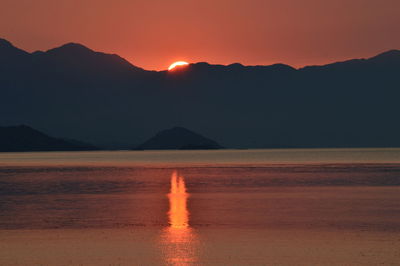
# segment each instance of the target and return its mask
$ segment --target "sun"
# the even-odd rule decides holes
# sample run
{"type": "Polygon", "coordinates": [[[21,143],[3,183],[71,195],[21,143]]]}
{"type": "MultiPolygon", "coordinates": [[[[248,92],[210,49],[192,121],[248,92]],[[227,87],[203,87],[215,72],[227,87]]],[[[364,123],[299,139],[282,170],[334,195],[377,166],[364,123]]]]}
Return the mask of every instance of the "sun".
{"type": "Polygon", "coordinates": [[[189,64],[188,62],[182,61],[178,61],[170,65],[168,69],[169,71],[173,70],[178,66],[185,66],[189,64]]]}

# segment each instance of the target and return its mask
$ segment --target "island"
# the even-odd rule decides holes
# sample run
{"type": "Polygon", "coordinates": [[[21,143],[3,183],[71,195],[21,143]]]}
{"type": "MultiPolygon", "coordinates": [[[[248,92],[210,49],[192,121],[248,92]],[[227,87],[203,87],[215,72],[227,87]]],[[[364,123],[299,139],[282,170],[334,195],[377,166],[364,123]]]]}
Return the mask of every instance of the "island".
{"type": "Polygon", "coordinates": [[[182,127],[175,127],[170,129],[169,129],[158,132],[157,134],[140,145],[132,149],[135,150],[200,150],[219,149],[224,148],[216,142],[217,141],[212,140],[192,131],[182,127]]]}

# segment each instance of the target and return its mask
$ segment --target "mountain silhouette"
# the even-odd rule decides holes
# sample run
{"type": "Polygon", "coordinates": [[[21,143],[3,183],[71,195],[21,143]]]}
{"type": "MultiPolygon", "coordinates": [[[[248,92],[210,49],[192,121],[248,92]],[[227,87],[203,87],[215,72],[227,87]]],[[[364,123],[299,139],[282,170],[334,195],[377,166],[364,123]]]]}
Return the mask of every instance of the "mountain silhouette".
{"type": "Polygon", "coordinates": [[[129,148],[144,142],[153,132],[179,125],[201,132],[225,147],[234,148],[326,147],[400,147],[400,124],[396,122],[400,109],[398,102],[400,95],[400,50],[388,51],[367,59],[356,59],[319,66],[309,66],[298,69],[282,64],[267,66],[245,66],[237,63],[229,65],[214,65],[203,62],[191,64],[176,71],[148,71],[135,66],[119,56],[97,52],[79,44],[70,43],[57,48],[42,52],[27,53],[15,47],[7,41],[0,40],[0,125],[28,124],[43,129],[47,134],[86,141],[106,148],[129,148]]]}
{"type": "Polygon", "coordinates": [[[161,131],[153,137],[146,141],[134,149],[139,150],[171,150],[175,149],[186,150],[188,149],[192,150],[196,150],[203,149],[201,150],[212,149],[219,149],[223,148],[219,144],[212,140],[204,137],[194,132],[182,127],[176,127],[161,131]]]}
{"type": "Polygon", "coordinates": [[[19,58],[26,57],[30,54],[29,53],[15,47],[8,41],[0,38],[0,56],[2,60],[3,61],[10,62],[10,63],[14,60],[18,59],[19,58]]]}
{"type": "Polygon", "coordinates": [[[78,74],[85,75],[103,74],[103,75],[131,73],[132,72],[144,72],[144,70],[134,66],[124,59],[114,54],[107,54],[94,51],[82,45],[74,43],[69,43],[60,47],[49,50],[45,52],[36,52],[33,54],[36,64],[46,64],[51,67],[59,69],[63,71],[70,71],[78,74]]]}
{"type": "Polygon", "coordinates": [[[21,126],[0,127],[0,152],[11,152],[34,151],[66,151],[89,150],[95,150],[96,148],[92,145],[80,142],[73,140],[66,140],[50,137],[41,132],[34,129],[28,126],[20,125],[21,126]]]}

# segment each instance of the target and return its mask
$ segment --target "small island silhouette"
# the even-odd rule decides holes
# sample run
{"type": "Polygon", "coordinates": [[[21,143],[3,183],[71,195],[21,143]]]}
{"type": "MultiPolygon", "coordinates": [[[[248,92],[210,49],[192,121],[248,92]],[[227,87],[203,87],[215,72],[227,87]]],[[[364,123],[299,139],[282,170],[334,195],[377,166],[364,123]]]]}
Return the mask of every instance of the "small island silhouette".
{"type": "Polygon", "coordinates": [[[169,129],[158,132],[155,136],[149,139],[142,144],[134,148],[134,150],[199,150],[220,149],[224,148],[216,142],[192,131],[182,127],[175,127],[170,129],[169,129]]]}

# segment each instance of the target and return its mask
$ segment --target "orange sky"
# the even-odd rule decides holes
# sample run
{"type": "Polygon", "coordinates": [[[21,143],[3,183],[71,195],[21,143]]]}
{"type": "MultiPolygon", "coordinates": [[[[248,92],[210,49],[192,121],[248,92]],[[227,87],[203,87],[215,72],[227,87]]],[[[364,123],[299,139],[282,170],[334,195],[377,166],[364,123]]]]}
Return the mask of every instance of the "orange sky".
{"type": "Polygon", "coordinates": [[[180,60],[192,62],[204,61],[223,64],[238,62],[245,64],[268,64],[280,62],[298,66],[323,63],[357,57],[368,57],[389,49],[400,49],[400,0],[395,0],[0,0],[0,37],[7,39],[20,48],[30,51],[50,49],[68,42],[76,42],[81,43],[95,50],[118,54],[138,66],[148,69],[167,69],[170,63],[180,60]]]}

